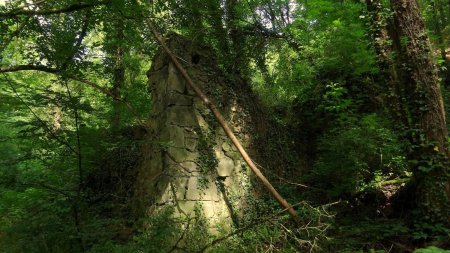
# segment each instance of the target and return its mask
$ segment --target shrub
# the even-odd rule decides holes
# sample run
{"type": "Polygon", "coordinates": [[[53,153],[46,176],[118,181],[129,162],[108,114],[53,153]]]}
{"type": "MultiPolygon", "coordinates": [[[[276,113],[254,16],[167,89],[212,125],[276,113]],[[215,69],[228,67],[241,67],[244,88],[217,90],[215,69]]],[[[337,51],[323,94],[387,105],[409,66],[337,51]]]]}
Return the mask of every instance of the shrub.
{"type": "Polygon", "coordinates": [[[312,178],[321,188],[326,189],[329,197],[337,197],[350,194],[350,196],[368,187],[380,185],[382,180],[405,176],[406,164],[406,159],[403,152],[402,146],[394,132],[390,130],[386,127],[386,121],[374,114],[371,114],[363,117],[359,123],[348,126],[335,128],[326,133],[319,139],[318,150],[319,154],[312,171],[312,178]]]}

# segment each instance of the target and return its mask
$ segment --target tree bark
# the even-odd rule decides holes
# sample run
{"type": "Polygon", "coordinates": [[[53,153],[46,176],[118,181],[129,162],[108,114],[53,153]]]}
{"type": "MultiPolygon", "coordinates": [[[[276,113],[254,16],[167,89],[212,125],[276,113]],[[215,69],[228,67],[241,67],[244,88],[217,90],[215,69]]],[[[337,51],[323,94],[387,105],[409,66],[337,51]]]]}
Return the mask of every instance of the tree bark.
{"type": "Polygon", "coordinates": [[[372,38],[372,44],[375,50],[382,78],[387,80],[387,86],[383,87],[387,90],[385,99],[386,100],[393,118],[397,122],[397,127],[401,130],[408,126],[408,122],[406,110],[402,101],[404,96],[402,86],[394,62],[393,49],[391,43],[391,37],[396,36],[393,32],[393,23],[383,12],[383,4],[378,0],[366,0],[367,9],[371,18],[371,22],[370,30],[372,38]]]}
{"type": "Polygon", "coordinates": [[[438,75],[437,68],[431,56],[431,48],[417,0],[390,0],[393,13],[394,27],[397,38],[394,38],[394,48],[396,52],[396,68],[405,91],[405,99],[407,103],[407,110],[412,147],[409,159],[414,160],[413,167],[415,180],[417,184],[417,205],[426,217],[430,217],[433,221],[449,224],[450,206],[449,202],[450,192],[449,163],[448,134],[445,119],[445,113],[438,75]]]}
{"type": "MultiPolygon", "coordinates": [[[[125,80],[125,67],[123,62],[124,50],[123,46],[124,34],[124,23],[122,17],[118,16],[115,26],[116,34],[116,44],[113,49],[114,53],[114,59],[113,82],[113,86],[111,92],[113,95],[113,97],[121,98],[121,89],[123,88],[125,80]]],[[[111,127],[114,132],[120,128],[121,118],[121,104],[117,101],[113,101],[113,105],[111,123],[111,127]]]]}
{"type": "Polygon", "coordinates": [[[226,24],[231,43],[231,50],[232,54],[230,66],[230,72],[234,74],[235,73],[240,73],[245,57],[243,53],[243,37],[238,25],[239,19],[236,10],[238,2],[237,0],[226,0],[225,3],[226,14],[225,23],[226,24]]]}

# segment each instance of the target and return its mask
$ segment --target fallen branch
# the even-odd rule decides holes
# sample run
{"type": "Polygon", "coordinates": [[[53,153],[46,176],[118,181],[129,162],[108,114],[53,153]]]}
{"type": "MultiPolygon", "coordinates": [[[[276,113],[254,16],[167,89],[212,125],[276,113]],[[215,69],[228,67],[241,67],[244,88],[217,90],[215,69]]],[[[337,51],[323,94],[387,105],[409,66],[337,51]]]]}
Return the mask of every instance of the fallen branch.
{"type": "Polygon", "coordinates": [[[180,63],[177,58],[174,54],[168,47],[152,23],[149,19],[145,19],[147,25],[163,49],[169,56],[174,65],[184,78],[189,86],[212,112],[224,131],[231,140],[245,161],[257,177],[274,198],[278,201],[280,205],[286,208],[291,217],[297,222],[299,222],[298,216],[295,210],[290,205],[277,191],[268,180],[262,173],[254,163],[237,138],[231,129],[228,125],[225,119],[216,106],[203,92],[193,81],[185,69],[180,63]]]}

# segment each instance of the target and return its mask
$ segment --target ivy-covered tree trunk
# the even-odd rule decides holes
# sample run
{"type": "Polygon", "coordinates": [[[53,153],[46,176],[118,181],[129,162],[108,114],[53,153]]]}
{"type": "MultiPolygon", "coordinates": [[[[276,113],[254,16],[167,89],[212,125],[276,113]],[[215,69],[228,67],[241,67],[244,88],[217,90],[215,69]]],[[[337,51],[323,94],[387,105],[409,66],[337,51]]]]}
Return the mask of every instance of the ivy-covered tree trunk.
{"type": "Polygon", "coordinates": [[[409,125],[409,134],[412,145],[410,155],[412,161],[417,188],[417,203],[425,218],[429,218],[434,221],[449,224],[450,206],[450,186],[448,157],[449,159],[448,136],[445,119],[445,112],[436,65],[431,56],[431,49],[419,8],[418,0],[390,0],[393,13],[394,26],[396,37],[393,44],[397,55],[396,62],[396,67],[405,92],[405,100],[407,104],[407,110],[409,125]]]}
{"type": "Polygon", "coordinates": [[[386,100],[388,106],[393,119],[397,124],[397,128],[404,129],[409,125],[404,100],[405,99],[404,90],[395,66],[394,57],[394,52],[390,37],[395,37],[392,19],[391,21],[388,16],[389,14],[383,5],[380,0],[366,0],[367,10],[369,13],[371,19],[370,26],[370,30],[372,38],[372,44],[375,50],[376,55],[382,78],[387,81],[384,89],[387,90],[384,100],[386,100]]]}

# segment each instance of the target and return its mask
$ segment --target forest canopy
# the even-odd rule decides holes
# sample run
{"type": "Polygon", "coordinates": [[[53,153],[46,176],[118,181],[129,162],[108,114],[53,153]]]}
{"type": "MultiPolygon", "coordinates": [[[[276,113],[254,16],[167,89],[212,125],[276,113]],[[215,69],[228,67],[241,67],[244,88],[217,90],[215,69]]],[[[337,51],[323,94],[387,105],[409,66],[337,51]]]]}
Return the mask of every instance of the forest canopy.
{"type": "Polygon", "coordinates": [[[28,252],[319,252],[446,252],[450,247],[450,124],[447,116],[450,112],[450,0],[83,0],[0,0],[0,252],[15,253],[28,252]],[[228,222],[217,224],[218,211],[205,212],[209,205],[217,205],[225,211],[228,222]],[[171,166],[177,166],[189,174],[172,174],[171,166]]]}

